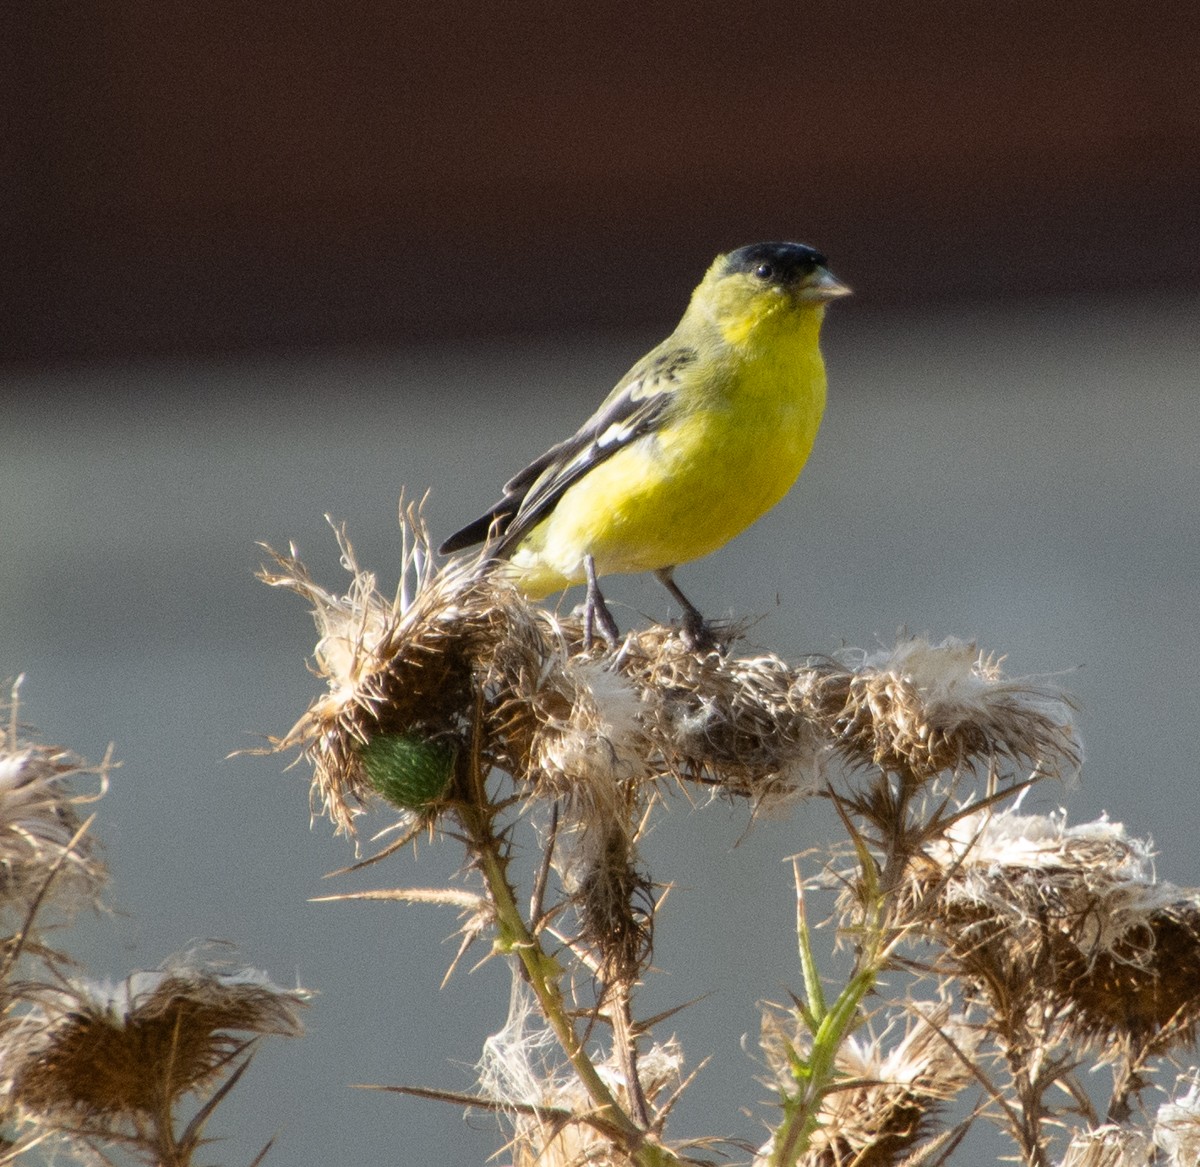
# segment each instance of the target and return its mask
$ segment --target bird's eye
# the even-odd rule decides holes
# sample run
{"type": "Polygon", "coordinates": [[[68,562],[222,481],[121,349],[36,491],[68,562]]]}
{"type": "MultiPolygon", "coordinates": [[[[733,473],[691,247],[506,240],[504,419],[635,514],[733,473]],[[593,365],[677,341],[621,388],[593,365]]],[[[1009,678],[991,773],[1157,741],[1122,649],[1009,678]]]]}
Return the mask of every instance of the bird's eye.
{"type": "Polygon", "coordinates": [[[771,279],[774,274],[774,270],[771,264],[767,263],[760,263],[754,270],[754,275],[759,279],[765,281],[771,279]]]}

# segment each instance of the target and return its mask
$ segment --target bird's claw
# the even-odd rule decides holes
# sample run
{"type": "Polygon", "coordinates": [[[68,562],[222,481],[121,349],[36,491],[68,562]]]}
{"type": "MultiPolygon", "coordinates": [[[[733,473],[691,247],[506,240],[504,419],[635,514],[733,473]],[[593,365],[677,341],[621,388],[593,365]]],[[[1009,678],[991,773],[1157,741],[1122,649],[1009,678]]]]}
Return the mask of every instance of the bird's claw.
{"type": "Polygon", "coordinates": [[[697,653],[707,653],[713,651],[721,651],[723,644],[714,634],[712,629],[697,610],[689,609],[684,612],[680,629],[680,637],[684,645],[691,651],[697,653]]]}
{"type": "Polygon", "coordinates": [[[615,645],[620,639],[619,627],[601,596],[597,602],[586,604],[584,612],[583,635],[583,646],[585,650],[590,649],[594,642],[597,629],[608,645],[615,645]]]}
{"type": "Polygon", "coordinates": [[[609,645],[615,645],[620,639],[619,628],[607,605],[598,585],[594,561],[590,554],[585,559],[585,570],[587,581],[587,591],[585,603],[583,635],[583,647],[587,651],[593,646],[594,632],[597,626],[609,645]]]}

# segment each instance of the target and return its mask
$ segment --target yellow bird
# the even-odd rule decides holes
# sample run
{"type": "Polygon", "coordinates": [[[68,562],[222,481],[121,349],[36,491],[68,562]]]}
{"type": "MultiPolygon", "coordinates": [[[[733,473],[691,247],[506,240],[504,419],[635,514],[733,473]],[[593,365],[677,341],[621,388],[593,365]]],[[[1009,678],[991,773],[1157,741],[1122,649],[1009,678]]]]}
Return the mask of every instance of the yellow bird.
{"type": "Polygon", "coordinates": [[[813,446],[825,404],[826,375],[818,338],[827,303],[850,292],[827,270],[825,255],[802,243],[772,242],[749,245],[717,257],[694,292],[675,332],[635,364],[576,434],[553,447],[505,484],[502,498],[479,518],[446,540],[439,549],[446,554],[481,542],[523,592],[533,599],[586,581],[585,636],[589,643],[595,624],[614,642],[619,633],[596,582],[602,575],[653,571],[683,608],[683,636],[695,648],[713,643],[700,613],[673,582],[674,567],[717,550],[777,503],[796,480],[813,446]]]}

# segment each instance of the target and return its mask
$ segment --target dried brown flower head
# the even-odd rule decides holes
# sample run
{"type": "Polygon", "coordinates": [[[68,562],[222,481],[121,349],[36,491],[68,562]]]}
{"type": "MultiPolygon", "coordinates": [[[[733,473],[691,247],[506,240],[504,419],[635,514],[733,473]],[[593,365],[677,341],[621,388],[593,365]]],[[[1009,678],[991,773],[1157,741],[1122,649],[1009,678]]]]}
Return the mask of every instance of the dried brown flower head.
{"type": "Polygon", "coordinates": [[[278,570],[262,572],[265,582],[295,591],[311,603],[320,636],[315,650],[316,672],[328,681],[328,692],[317,699],[286,736],[275,743],[276,749],[302,748],[314,767],[313,804],[330,817],[340,831],[353,832],[353,820],[372,791],[360,756],[361,748],[379,734],[413,734],[460,743],[469,735],[474,706],[473,678],[481,643],[494,643],[505,609],[500,605],[481,602],[469,571],[435,572],[426,532],[415,509],[410,508],[404,529],[406,539],[401,572],[402,588],[394,599],[387,599],[377,589],[374,575],[359,568],[344,532],[337,532],[344,563],[352,578],[348,593],[338,597],[317,585],[295,554],[274,556],[278,570]]]}
{"type": "Polygon", "coordinates": [[[109,760],[94,766],[64,749],[22,740],[17,721],[19,680],[12,693],[10,726],[0,726],[0,906],[22,918],[38,897],[69,912],[94,902],[108,876],[90,836],[78,834],[82,823],[78,807],[101,797],[107,788],[109,760]],[[96,779],[97,790],[84,793],[74,788],[72,780],[82,777],[96,779]]]}
{"type": "Polygon", "coordinates": [[[1076,1039],[1103,1045],[1121,1039],[1153,1049],[1191,1042],[1200,1022],[1200,894],[1155,881],[1149,844],[1128,836],[1121,825],[1102,820],[1068,828],[1062,815],[1034,816],[981,811],[962,819],[925,853],[933,866],[914,877],[926,889],[939,883],[936,934],[966,975],[1003,1001],[1018,1002],[1033,994],[1056,1011],[1076,1039]]]}
{"type": "Polygon", "coordinates": [[[234,1070],[237,1058],[250,1044],[241,1034],[299,1036],[303,1030],[297,1013],[309,995],[300,990],[283,990],[256,971],[223,972],[196,963],[187,954],[154,971],[136,972],[115,986],[86,981],[24,987],[24,996],[35,1003],[21,1016],[10,1016],[0,1033],[0,1050],[8,1095],[25,1117],[47,1126],[102,1135],[119,1132],[141,1116],[166,1113],[183,1096],[204,1088],[234,1070]]]}
{"type": "Polygon", "coordinates": [[[673,632],[660,626],[628,635],[613,664],[637,687],[642,702],[642,719],[655,771],[683,780],[705,783],[770,809],[815,792],[820,786],[828,743],[809,705],[801,698],[797,671],[775,656],[729,657],[713,652],[698,654],[688,649],[673,632]]]}
{"type": "Polygon", "coordinates": [[[889,649],[864,657],[855,668],[831,661],[819,664],[800,683],[808,707],[824,719],[840,751],[853,765],[877,767],[921,783],[944,771],[958,772],[978,764],[989,769],[1004,761],[1066,778],[1080,766],[1082,750],[1075,731],[1070,700],[1050,687],[1003,676],[997,659],[981,654],[974,645],[951,638],[936,646],[921,638],[910,638],[889,649]]]}

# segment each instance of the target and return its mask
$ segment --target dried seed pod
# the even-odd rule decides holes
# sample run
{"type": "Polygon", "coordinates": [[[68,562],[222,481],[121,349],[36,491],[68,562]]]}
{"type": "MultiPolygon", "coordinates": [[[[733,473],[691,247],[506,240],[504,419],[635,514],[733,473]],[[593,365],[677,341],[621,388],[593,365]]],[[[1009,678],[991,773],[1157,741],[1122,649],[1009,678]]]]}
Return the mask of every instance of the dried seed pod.
{"type": "Polygon", "coordinates": [[[815,792],[820,785],[827,743],[819,725],[795,692],[796,671],[771,654],[742,658],[690,651],[670,629],[653,627],[627,637],[615,663],[641,693],[643,723],[656,769],[677,779],[705,783],[769,808],[815,792]]]}
{"type": "Polygon", "coordinates": [[[82,907],[94,904],[109,876],[90,835],[77,836],[82,822],[78,806],[98,800],[107,788],[110,761],[94,766],[62,748],[22,740],[18,732],[18,683],[13,687],[11,729],[0,723],[0,910],[8,910],[15,926],[21,926],[34,901],[51,904],[69,915],[82,907]],[[76,789],[72,779],[90,778],[98,787],[90,793],[76,789]]]}
{"type": "Polygon", "coordinates": [[[237,1034],[297,1036],[303,1032],[298,1013],[308,996],[301,990],[283,990],[252,969],[226,973],[199,963],[194,955],[184,955],[151,972],[135,972],[115,986],[75,980],[60,986],[21,986],[21,993],[35,1004],[23,1015],[9,1018],[0,1034],[0,1046],[8,1092],[21,1113],[47,1126],[98,1134],[119,1132],[146,1115],[160,1114],[185,1095],[204,1088],[234,1070],[234,1058],[248,1043],[237,1034]]]}
{"type": "Polygon", "coordinates": [[[979,653],[976,646],[951,638],[936,646],[921,638],[911,638],[888,650],[867,656],[853,669],[833,660],[816,664],[809,676],[797,678],[805,703],[830,729],[840,753],[856,766],[878,767],[922,783],[945,771],[958,772],[974,766],[989,768],[1005,761],[1062,777],[1072,776],[1083,759],[1070,701],[1055,689],[1026,680],[1005,678],[996,659],[979,653]]]}
{"type": "Polygon", "coordinates": [[[914,901],[937,887],[938,913],[925,919],[964,974],[987,989],[996,999],[1018,1004],[1033,994],[1058,1014],[1074,1040],[1102,1046],[1121,1040],[1155,1052],[1190,1043],[1200,1025],[1200,985],[1193,971],[1200,966],[1200,891],[1181,889],[1155,880],[1148,843],[1129,837],[1121,825],[1102,820],[1068,828],[1063,815],[1031,816],[1010,812],[980,812],[964,818],[925,852],[925,862],[913,865],[914,901]]]}

